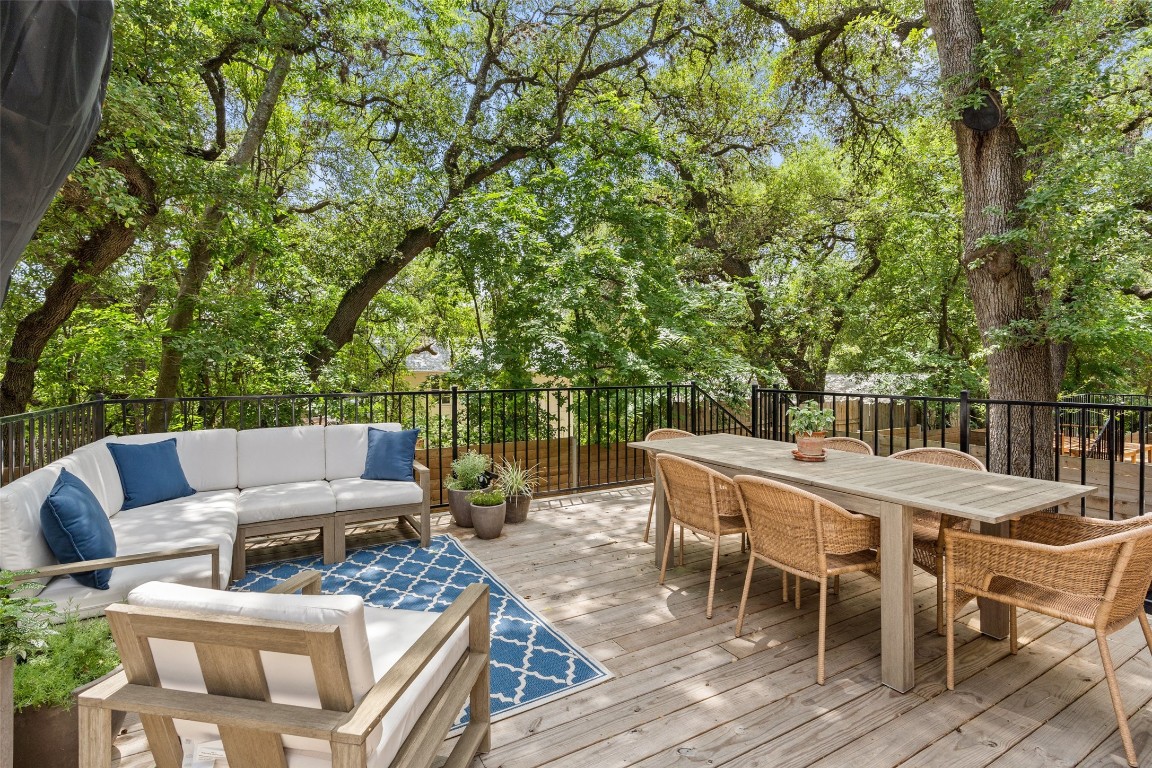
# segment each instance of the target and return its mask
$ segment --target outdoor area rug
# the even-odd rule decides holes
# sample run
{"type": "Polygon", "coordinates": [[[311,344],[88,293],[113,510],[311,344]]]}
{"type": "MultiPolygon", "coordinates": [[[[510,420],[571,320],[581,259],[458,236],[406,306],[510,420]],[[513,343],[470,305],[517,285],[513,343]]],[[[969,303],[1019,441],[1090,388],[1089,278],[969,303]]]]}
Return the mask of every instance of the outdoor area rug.
{"type": "MultiPolygon", "coordinates": [[[[264,591],[305,569],[323,572],[323,593],[360,595],[367,604],[381,607],[441,612],[471,583],[485,583],[489,586],[491,627],[491,705],[493,719],[499,719],[609,679],[612,673],[551,625],[463,547],[454,536],[443,534],[434,536],[428,549],[420,549],[417,539],[351,551],[344,562],[324,566],[321,556],[309,557],[251,567],[244,578],[231,588],[243,591],[264,591]]],[[[457,729],[467,723],[466,711],[456,723],[457,729]]]]}

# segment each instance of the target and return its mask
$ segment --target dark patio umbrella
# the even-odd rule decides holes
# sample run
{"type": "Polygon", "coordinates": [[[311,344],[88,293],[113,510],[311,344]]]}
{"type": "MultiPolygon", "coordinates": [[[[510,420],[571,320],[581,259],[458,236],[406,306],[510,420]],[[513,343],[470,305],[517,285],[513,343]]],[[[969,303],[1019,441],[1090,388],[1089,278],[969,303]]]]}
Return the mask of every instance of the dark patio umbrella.
{"type": "Polygon", "coordinates": [[[113,11],[113,0],[0,0],[0,227],[0,304],[6,292],[9,277],[52,199],[97,132],[112,53],[111,27],[113,11]]]}

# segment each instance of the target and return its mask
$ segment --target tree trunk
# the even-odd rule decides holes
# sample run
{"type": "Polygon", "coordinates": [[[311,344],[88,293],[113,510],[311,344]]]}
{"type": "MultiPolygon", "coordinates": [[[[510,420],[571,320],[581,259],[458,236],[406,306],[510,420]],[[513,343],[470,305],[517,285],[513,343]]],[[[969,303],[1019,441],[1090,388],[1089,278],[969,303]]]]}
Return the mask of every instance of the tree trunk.
{"type": "MultiPolygon", "coordinates": [[[[218,200],[207,207],[197,231],[190,245],[188,262],[180,281],[179,291],[162,337],[162,349],[155,393],[156,398],[174,398],[178,391],[183,353],[178,341],[192,325],[200,293],[211,268],[213,255],[212,242],[224,219],[224,201],[218,200]]],[[[283,52],[277,56],[269,73],[261,96],[239,146],[227,163],[232,167],[240,170],[251,163],[263,139],[292,63],[292,54],[283,52]]],[[[168,418],[168,407],[162,406],[151,409],[147,427],[149,432],[165,431],[168,418]]]]}
{"type": "Polygon", "coordinates": [[[129,192],[143,202],[132,227],[125,226],[121,218],[114,218],[78,244],[46,291],[43,303],[19,321],[15,330],[0,384],[0,416],[20,413],[26,409],[34,394],[35,376],[40,358],[53,335],[69,318],[91,287],[93,280],[106,270],[134,244],[139,233],[148,227],[160,209],[155,198],[155,182],[130,155],[105,162],[124,174],[129,192]]]}
{"type": "MultiPolygon", "coordinates": [[[[988,132],[976,132],[955,118],[952,123],[962,178],[965,211],[963,221],[963,257],[973,306],[984,346],[989,349],[989,394],[992,399],[1052,401],[1058,396],[1053,380],[1051,344],[1035,335],[1044,308],[1020,246],[1009,241],[994,242],[1019,225],[1019,207],[1027,192],[1022,144],[1010,119],[988,132]]],[[[981,88],[998,98],[991,84],[979,78],[976,52],[984,37],[974,0],[926,0],[926,11],[934,33],[940,64],[940,73],[952,102],[981,88]]],[[[1052,443],[1054,424],[1051,409],[1037,409],[1033,420],[1024,408],[992,407],[988,427],[988,462],[990,470],[1052,478],[1054,470],[1052,443]]]]}

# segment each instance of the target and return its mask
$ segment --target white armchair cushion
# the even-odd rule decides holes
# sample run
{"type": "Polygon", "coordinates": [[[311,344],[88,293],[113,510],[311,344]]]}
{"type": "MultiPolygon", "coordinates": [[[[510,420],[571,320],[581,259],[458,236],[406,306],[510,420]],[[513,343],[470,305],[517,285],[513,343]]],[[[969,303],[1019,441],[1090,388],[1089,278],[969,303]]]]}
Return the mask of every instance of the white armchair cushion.
{"type": "MultiPolygon", "coordinates": [[[[92,447],[99,447],[101,443],[114,442],[129,444],[144,444],[175,438],[178,457],[188,483],[198,491],[207,491],[237,488],[237,431],[233,429],[212,429],[207,430],[167,433],[147,434],[105,438],[92,447]]],[[[119,486],[119,476],[112,463],[113,477],[119,486]]],[[[102,453],[109,454],[107,448],[101,447],[102,453]]]]}
{"type": "Polygon", "coordinates": [[[325,426],[299,426],[242,430],[237,435],[237,447],[238,485],[241,489],[290,483],[323,480],[325,476],[325,426]]]}
{"type": "Polygon", "coordinates": [[[367,447],[367,430],[369,426],[385,431],[398,431],[402,428],[400,423],[377,423],[375,424],[353,424],[328,426],[325,429],[326,471],[325,478],[331,480],[346,478],[360,478],[365,471],[367,447]]]}
{"type": "Polygon", "coordinates": [[[239,524],[247,524],[333,513],[336,509],[336,502],[332,490],[327,482],[320,480],[308,482],[295,482],[247,488],[240,492],[239,511],[239,524]]]}
{"type": "Polygon", "coordinates": [[[330,486],[335,497],[336,511],[341,512],[418,503],[423,499],[423,490],[417,482],[373,480],[365,480],[357,478],[331,480],[330,486]]]}

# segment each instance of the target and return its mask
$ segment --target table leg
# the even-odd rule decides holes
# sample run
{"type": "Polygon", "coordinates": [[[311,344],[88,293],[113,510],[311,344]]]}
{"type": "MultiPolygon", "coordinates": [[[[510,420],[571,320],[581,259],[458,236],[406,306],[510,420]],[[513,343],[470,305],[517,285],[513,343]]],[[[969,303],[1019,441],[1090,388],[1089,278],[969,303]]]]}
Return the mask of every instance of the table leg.
{"type": "Polygon", "coordinates": [[[655,545],[655,565],[657,569],[662,568],[665,545],[666,532],[670,523],[664,492],[659,472],[655,472],[653,491],[655,501],[654,516],[654,536],[652,540],[655,545]]]}
{"type": "Polygon", "coordinates": [[[880,502],[881,545],[881,643],[882,683],[900,692],[906,692],[913,687],[915,674],[912,560],[912,526],[913,508],[889,502],[880,502]]]}
{"type": "MultiPolygon", "coordinates": [[[[1002,639],[1007,637],[1009,633],[1010,610],[1009,606],[993,601],[978,597],[977,601],[980,611],[980,628],[982,633],[996,639],[1002,639]]],[[[981,534],[1004,537],[1009,537],[1009,523],[981,523],[981,534]]]]}

